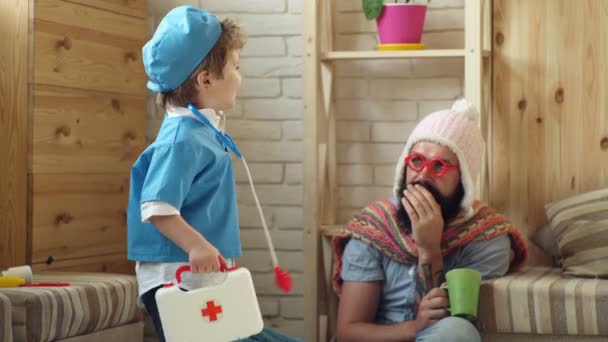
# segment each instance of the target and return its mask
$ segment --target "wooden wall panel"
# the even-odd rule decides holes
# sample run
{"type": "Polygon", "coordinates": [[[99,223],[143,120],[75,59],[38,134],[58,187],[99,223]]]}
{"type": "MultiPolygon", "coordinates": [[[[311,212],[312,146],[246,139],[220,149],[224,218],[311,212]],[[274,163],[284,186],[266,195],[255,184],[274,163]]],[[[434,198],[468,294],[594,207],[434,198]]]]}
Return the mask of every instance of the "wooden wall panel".
{"type": "Polygon", "coordinates": [[[145,146],[145,115],[146,77],[141,59],[141,50],[146,38],[146,0],[70,0],[37,0],[35,9],[33,59],[33,79],[32,160],[30,168],[32,183],[31,224],[32,234],[31,257],[37,270],[101,271],[133,273],[133,263],[126,261],[126,215],[130,167],[145,146]],[[49,256],[54,261],[48,265],[49,256]]]}
{"type": "Polygon", "coordinates": [[[106,10],[110,12],[141,18],[145,19],[147,14],[147,7],[146,0],[70,0],[70,2],[77,3],[86,6],[106,10]]]}
{"type": "Polygon", "coordinates": [[[54,262],[50,264],[44,263],[36,263],[32,264],[33,271],[47,271],[90,272],[104,272],[130,274],[134,274],[135,263],[127,260],[126,254],[108,254],[110,255],[105,255],[87,258],[73,259],[54,262]]]}
{"type": "Polygon", "coordinates": [[[25,0],[1,0],[0,5],[0,41],[3,45],[0,49],[0,269],[4,269],[9,266],[25,263],[27,258],[27,200],[28,189],[27,180],[28,158],[28,119],[29,115],[28,102],[28,55],[29,39],[28,28],[30,3],[25,0]]]}
{"type": "Polygon", "coordinates": [[[107,174],[93,175],[64,174],[60,175],[45,175],[35,175],[33,183],[33,231],[32,258],[34,263],[44,262],[50,257],[57,261],[78,258],[89,257],[126,252],[126,212],[129,190],[128,185],[129,181],[128,174],[111,175],[107,174]]]}
{"type": "Polygon", "coordinates": [[[33,164],[34,175],[41,173],[120,173],[128,176],[132,164],[145,145],[145,98],[138,96],[96,92],[35,85],[34,90],[33,164]]]}
{"type": "MultiPolygon", "coordinates": [[[[109,2],[105,0],[86,0],[74,1],[52,0],[36,0],[35,5],[35,15],[37,19],[63,24],[69,26],[91,30],[116,36],[139,40],[147,36],[147,25],[141,25],[144,17],[136,18],[132,16],[123,15],[113,12],[92,7],[100,4],[107,3],[104,8],[112,7],[116,9],[118,0],[113,0],[109,2]]],[[[138,0],[138,3],[144,2],[145,4],[137,6],[142,10],[146,8],[145,1],[138,0]]]]}
{"type": "Polygon", "coordinates": [[[0,51],[0,166],[0,268],[34,262],[36,269],[48,269],[133,272],[133,263],[126,261],[126,215],[130,167],[145,145],[145,114],[146,78],[141,59],[141,49],[147,37],[147,0],[1,0],[0,5],[0,41],[6,44],[0,51]],[[49,265],[45,263],[50,255],[55,261],[49,265]]]}
{"type": "Polygon", "coordinates": [[[608,186],[608,0],[579,0],[494,0],[493,113],[491,140],[491,188],[493,205],[508,214],[529,236],[546,222],[544,204],[579,193],[608,186]]]}
{"type": "MultiPolygon", "coordinates": [[[[74,88],[114,92],[145,96],[147,80],[141,59],[141,48],[145,43],[141,40],[132,40],[113,35],[109,35],[95,31],[93,26],[86,29],[36,19],[35,25],[34,70],[34,83],[39,84],[54,85],[74,88]]],[[[141,26],[145,26],[143,19],[138,19],[141,26]]]]}

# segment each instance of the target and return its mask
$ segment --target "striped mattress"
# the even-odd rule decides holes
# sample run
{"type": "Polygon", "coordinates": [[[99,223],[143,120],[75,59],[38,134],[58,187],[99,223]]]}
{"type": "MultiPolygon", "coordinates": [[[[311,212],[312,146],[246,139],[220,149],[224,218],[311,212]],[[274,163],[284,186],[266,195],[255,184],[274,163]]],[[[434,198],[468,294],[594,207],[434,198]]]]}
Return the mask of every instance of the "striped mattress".
{"type": "Polygon", "coordinates": [[[12,315],[13,337],[14,341],[43,342],[81,335],[106,329],[141,320],[140,310],[137,306],[137,285],[135,277],[129,275],[100,273],[71,273],[47,272],[34,275],[34,282],[67,282],[72,285],[68,287],[38,287],[0,288],[0,294],[9,298],[12,306],[12,315]]]}
{"type": "Polygon", "coordinates": [[[575,335],[608,336],[608,325],[606,320],[608,316],[608,280],[584,278],[567,278],[563,276],[561,268],[535,267],[530,267],[519,272],[495,279],[483,282],[480,290],[479,327],[482,332],[495,333],[519,333],[565,335],[575,335]]]}

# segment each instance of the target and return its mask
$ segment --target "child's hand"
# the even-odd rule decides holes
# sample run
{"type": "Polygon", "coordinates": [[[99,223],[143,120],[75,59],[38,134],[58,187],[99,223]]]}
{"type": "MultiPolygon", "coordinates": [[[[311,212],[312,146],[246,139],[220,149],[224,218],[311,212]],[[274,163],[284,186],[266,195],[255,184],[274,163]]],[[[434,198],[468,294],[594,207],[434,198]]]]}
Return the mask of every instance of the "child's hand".
{"type": "Polygon", "coordinates": [[[192,273],[203,273],[218,272],[220,268],[220,260],[225,263],[223,258],[220,254],[218,250],[209,243],[205,242],[204,244],[198,245],[190,250],[189,255],[189,261],[192,273]]]}

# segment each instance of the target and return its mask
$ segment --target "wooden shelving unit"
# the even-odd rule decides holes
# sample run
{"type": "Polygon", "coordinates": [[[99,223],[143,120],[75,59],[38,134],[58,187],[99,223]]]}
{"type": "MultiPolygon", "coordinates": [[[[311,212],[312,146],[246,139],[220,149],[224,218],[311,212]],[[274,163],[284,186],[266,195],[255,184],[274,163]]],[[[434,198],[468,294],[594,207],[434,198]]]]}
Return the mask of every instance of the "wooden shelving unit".
{"type": "MultiPolygon", "coordinates": [[[[304,4],[304,58],[303,78],[304,122],[304,247],[306,261],[305,274],[305,309],[306,341],[327,341],[334,333],[337,300],[330,285],[332,258],[329,248],[328,239],[322,239],[323,235],[328,236],[340,225],[336,222],[337,196],[336,170],[337,166],[336,149],[336,122],[333,96],[335,77],[334,66],[336,61],[347,60],[397,59],[406,58],[462,58],[465,70],[464,95],[484,114],[479,120],[482,131],[486,132],[490,124],[491,58],[483,58],[491,56],[491,20],[492,0],[465,0],[465,46],[461,49],[444,49],[405,51],[334,51],[335,0],[306,0],[304,4]]],[[[485,199],[487,186],[487,164],[484,151],[482,158],[484,167],[478,189],[485,199]]]]}

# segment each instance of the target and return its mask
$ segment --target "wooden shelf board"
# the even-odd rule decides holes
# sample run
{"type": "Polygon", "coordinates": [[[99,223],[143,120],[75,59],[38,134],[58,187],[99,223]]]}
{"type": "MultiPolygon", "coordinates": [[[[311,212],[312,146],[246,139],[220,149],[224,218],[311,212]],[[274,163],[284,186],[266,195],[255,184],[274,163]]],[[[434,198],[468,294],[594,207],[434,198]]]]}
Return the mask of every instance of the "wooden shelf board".
{"type": "MultiPolygon", "coordinates": [[[[463,49],[437,49],[435,50],[418,50],[396,51],[380,51],[376,50],[360,51],[333,51],[322,54],[321,58],[323,61],[342,60],[380,59],[418,58],[443,58],[464,57],[467,52],[463,49]]],[[[491,51],[485,49],[482,56],[487,57],[491,55],[491,51]]]]}
{"type": "Polygon", "coordinates": [[[341,230],[341,229],[346,224],[336,224],[334,225],[321,225],[319,231],[322,236],[332,237],[332,236],[336,235],[337,232],[341,230]]]}
{"type": "Polygon", "coordinates": [[[358,59],[382,59],[405,58],[418,58],[441,57],[464,57],[466,51],[462,49],[442,49],[440,50],[418,50],[396,51],[378,51],[374,50],[364,51],[336,51],[328,52],[322,55],[322,60],[335,60],[358,59]]]}

